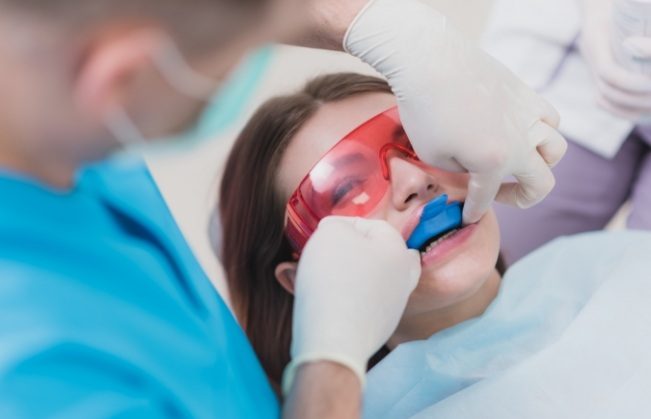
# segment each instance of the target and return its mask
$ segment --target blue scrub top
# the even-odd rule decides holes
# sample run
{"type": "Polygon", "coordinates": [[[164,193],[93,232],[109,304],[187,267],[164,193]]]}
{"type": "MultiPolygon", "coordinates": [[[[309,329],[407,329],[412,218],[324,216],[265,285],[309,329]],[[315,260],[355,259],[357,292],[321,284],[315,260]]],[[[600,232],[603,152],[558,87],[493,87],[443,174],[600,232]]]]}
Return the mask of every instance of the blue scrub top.
{"type": "Polygon", "coordinates": [[[143,161],[109,162],[83,171],[74,190],[67,192],[53,191],[32,180],[0,172],[0,376],[0,418],[41,418],[48,417],[83,418],[111,417],[128,418],[278,418],[279,404],[247,339],[192,254],[143,161]]]}

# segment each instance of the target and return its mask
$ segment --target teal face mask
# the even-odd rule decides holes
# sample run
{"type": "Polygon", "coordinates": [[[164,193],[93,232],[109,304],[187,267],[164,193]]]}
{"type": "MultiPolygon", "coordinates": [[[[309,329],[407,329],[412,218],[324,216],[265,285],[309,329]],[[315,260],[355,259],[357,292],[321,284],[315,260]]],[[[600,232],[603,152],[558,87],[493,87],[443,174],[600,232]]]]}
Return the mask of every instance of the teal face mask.
{"type": "Polygon", "coordinates": [[[107,117],[106,124],[110,131],[126,148],[128,153],[147,154],[159,154],[180,152],[219,135],[227,129],[239,118],[257,87],[270,61],[272,54],[272,47],[265,47],[247,57],[229,79],[213,97],[206,97],[210,81],[194,73],[183,60],[177,50],[166,56],[164,60],[157,60],[157,65],[165,79],[182,94],[208,102],[195,124],[184,132],[165,138],[147,141],[135,124],[122,109],[117,109],[107,117]]]}

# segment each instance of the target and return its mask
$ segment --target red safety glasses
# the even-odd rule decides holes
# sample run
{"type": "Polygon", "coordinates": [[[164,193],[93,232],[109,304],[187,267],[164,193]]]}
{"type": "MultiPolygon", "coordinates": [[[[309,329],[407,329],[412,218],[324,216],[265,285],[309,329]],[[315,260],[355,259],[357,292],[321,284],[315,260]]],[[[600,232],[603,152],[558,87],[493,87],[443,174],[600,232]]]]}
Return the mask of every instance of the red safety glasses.
{"type": "Polygon", "coordinates": [[[314,233],[321,219],[331,215],[365,217],[374,210],[390,188],[389,158],[395,156],[419,162],[401,124],[396,106],[372,118],[347,135],[321,158],[290,197],[287,207],[287,217],[286,234],[298,258],[309,237],[314,233]]]}

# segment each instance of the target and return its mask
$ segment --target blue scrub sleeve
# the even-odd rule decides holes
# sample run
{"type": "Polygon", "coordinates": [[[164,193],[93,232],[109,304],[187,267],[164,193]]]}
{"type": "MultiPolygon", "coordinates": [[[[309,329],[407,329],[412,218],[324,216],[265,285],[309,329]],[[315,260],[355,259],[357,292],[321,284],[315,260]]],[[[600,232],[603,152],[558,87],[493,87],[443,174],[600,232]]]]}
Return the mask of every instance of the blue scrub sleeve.
{"type": "Polygon", "coordinates": [[[145,371],[140,371],[111,359],[111,355],[103,352],[98,348],[90,348],[79,342],[67,342],[62,337],[49,343],[41,342],[32,353],[2,367],[9,370],[3,375],[0,393],[0,418],[41,418],[50,417],[73,418],[156,418],[185,417],[174,404],[168,403],[163,391],[150,382],[145,371]]]}
{"type": "Polygon", "coordinates": [[[122,308],[116,301],[112,311],[104,311],[108,300],[82,286],[70,287],[59,279],[45,273],[40,275],[0,263],[0,272],[4,273],[0,286],[0,306],[4,307],[0,321],[0,418],[43,418],[47,417],[76,418],[154,418],[187,417],[189,412],[167,387],[154,378],[156,373],[137,361],[137,357],[143,355],[144,341],[136,336],[116,333],[120,328],[110,328],[110,339],[101,316],[118,325],[127,319],[120,312],[122,308]],[[81,299],[86,299],[86,304],[75,304],[81,299]],[[97,329],[88,324],[97,321],[97,329]]]}

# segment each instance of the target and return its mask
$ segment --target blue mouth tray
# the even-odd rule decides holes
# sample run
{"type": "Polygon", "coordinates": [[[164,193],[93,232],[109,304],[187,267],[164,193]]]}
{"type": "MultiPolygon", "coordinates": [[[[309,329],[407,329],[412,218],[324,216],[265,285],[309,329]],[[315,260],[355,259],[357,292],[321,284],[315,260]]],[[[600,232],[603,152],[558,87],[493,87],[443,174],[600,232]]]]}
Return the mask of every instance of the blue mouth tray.
{"type": "Polygon", "coordinates": [[[448,204],[448,196],[444,193],[427,204],[423,210],[420,221],[408,240],[406,245],[411,249],[419,249],[432,238],[451,230],[462,226],[462,205],[459,201],[448,204]]]}

